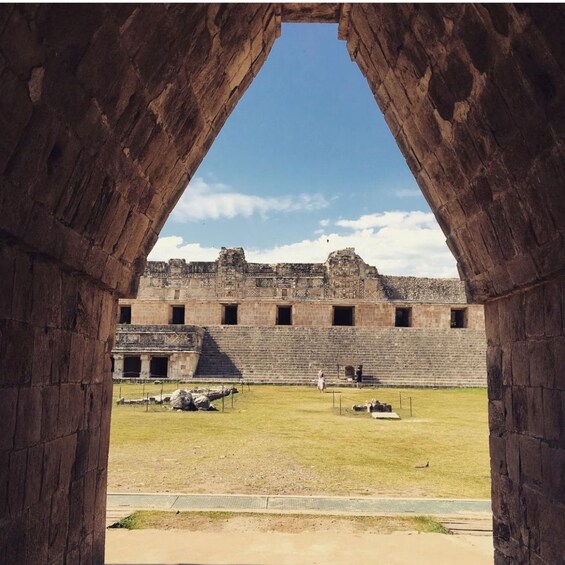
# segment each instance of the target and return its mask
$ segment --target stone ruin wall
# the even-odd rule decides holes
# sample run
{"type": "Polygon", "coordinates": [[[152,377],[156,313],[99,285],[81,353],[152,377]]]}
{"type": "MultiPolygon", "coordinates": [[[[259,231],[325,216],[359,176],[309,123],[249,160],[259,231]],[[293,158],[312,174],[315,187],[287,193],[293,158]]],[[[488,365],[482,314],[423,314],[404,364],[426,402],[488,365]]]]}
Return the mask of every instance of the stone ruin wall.
{"type": "Polygon", "coordinates": [[[412,307],[412,327],[449,328],[451,307],[467,308],[467,329],[484,330],[483,306],[468,303],[464,283],[456,279],[442,279],[380,275],[375,267],[367,265],[351,248],[331,253],[326,263],[289,263],[269,264],[247,263],[242,249],[222,249],[218,262],[186,262],[177,258],[166,262],[149,262],[140,283],[137,300],[120,300],[121,305],[131,305],[133,324],[170,324],[172,306],[185,306],[185,323],[204,326],[221,324],[222,304],[238,304],[238,325],[261,326],[275,326],[277,305],[293,305],[293,326],[332,326],[333,305],[355,306],[355,326],[368,327],[394,327],[395,307],[412,307]]]}

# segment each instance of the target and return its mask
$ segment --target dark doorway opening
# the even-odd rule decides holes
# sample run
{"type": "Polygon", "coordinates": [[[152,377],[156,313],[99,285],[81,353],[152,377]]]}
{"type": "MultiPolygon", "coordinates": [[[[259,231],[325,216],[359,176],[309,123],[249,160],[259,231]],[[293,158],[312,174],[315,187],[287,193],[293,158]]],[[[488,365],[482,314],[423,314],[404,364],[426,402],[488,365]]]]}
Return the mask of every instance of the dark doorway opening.
{"type": "Polygon", "coordinates": [[[412,323],[412,308],[396,308],[395,315],[395,327],[411,327],[412,323]]]}
{"type": "Polygon", "coordinates": [[[465,328],[467,325],[466,321],[467,319],[466,313],[466,309],[451,309],[451,328],[465,328]]]}
{"type": "Polygon", "coordinates": [[[354,326],[354,307],[344,306],[335,306],[333,309],[333,326],[354,326]]]}
{"type": "Polygon", "coordinates": [[[229,325],[237,325],[238,321],[238,305],[223,305],[222,324],[229,325]]]}
{"type": "Polygon", "coordinates": [[[152,357],[150,361],[150,377],[164,378],[168,378],[168,357],[152,357]]]}
{"type": "Polygon", "coordinates": [[[183,325],[185,322],[185,307],[183,306],[176,306],[172,307],[172,318],[171,323],[174,324],[179,325],[183,325]]]}
{"type": "Polygon", "coordinates": [[[131,306],[120,306],[119,320],[119,324],[131,324],[131,306]]]}
{"type": "Polygon", "coordinates": [[[277,306],[277,316],[276,325],[292,325],[292,306],[277,306]]]}
{"type": "Polygon", "coordinates": [[[137,378],[140,376],[141,368],[141,360],[140,356],[134,356],[130,357],[124,357],[123,376],[127,378],[137,378]]]}

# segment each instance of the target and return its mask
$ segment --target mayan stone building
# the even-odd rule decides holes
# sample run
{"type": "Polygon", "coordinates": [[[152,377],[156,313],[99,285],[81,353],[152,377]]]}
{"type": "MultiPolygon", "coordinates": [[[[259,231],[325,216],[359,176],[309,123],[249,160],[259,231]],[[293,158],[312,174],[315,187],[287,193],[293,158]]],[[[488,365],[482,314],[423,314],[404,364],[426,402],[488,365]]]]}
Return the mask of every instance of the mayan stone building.
{"type": "Polygon", "coordinates": [[[114,377],[171,378],[241,378],[253,382],[310,384],[319,368],[323,369],[328,380],[335,384],[346,383],[356,365],[362,365],[366,381],[377,384],[432,386],[486,386],[484,318],[482,306],[468,303],[463,282],[456,279],[436,279],[380,275],[374,266],[369,266],[351,248],[331,253],[325,263],[248,264],[242,248],[222,249],[216,262],[188,262],[174,259],[167,262],[149,262],[141,279],[137,299],[121,299],[114,352],[114,377]]]}

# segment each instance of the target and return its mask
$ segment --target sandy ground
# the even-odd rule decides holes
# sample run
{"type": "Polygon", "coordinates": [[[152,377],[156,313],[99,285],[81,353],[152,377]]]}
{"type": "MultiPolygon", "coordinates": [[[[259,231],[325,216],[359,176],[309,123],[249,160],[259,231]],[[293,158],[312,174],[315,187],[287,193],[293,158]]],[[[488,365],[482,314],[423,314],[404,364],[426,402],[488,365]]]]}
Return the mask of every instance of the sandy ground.
{"type": "Polygon", "coordinates": [[[347,533],[324,532],[288,533],[271,532],[229,533],[194,532],[183,530],[106,530],[106,565],[148,564],[239,565],[346,565],[385,562],[389,565],[485,565],[493,563],[492,537],[488,536],[421,534],[409,532],[396,532],[391,534],[347,533]]]}

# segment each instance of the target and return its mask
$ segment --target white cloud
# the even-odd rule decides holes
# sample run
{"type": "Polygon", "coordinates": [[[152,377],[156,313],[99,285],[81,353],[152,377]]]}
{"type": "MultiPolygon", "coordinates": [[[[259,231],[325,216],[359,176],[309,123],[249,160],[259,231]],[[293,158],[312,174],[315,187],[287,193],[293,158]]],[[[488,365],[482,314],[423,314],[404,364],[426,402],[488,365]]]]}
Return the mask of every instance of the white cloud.
{"type": "Polygon", "coordinates": [[[148,259],[152,261],[167,261],[172,258],[186,259],[188,261],[213,261],[217,259],[220,251],[220,248],[208,247],[204,247],[197,243],[184,243],[183,238],[179,236],[167,236],[159,238],[149,255],[148,259]]]}
{"type": "Polygon", "coordinates": [[[356,230],[379,228],[389,228],[394,227],[404,229],[418,227],[429,229],[438,228],[436,220],[432,213],[419,211],[386,211],[388,212],[364,215],[355,220],[338,220],[335,225],[356,230]]]}
{"type": "Polygon", "coordinates": [[[178,222],[195,221],[207,219],[232,218],[239,216],[249,217],[256,214],[266,217],[270,213],[318,210],[326,207],[330,204],[322,194],[302,194],[295,196],[267,197],[246,194],[234,191],[230,186],[222,183],[210,183],[199,177],[195,177],[189,184],[183,195],[177,204],[171,216],[173,220],[178,222]]]}
{"type": "Polygon", "coordinates": [[[397,197],[402,198],[411,198],[423,195],[419,189],[400,189],[394,191],[394,195],[397,197]]]}
{"type": "Polygon", "coordinates": [[[330,220],[328,219],[323,219],[319,221],[319,225],[323,227],[325,227],[329,226],[330,222],[330,220]]]}
{"type": "MultiPolygon", "coordinates": [[[[318,237],[264,249],[258,248],[246,248],[247,261],[266,263],[289,262],[324,262],[330,252],[347,247],[354,247],[356,251],[368,264],[376,266],[380,273],[392,275],[405,275],[439,277],[458,277],[455,261],[446,245],[444,236],[431,213],[395,211],[362,216],[355,220],[341,220],[336,224],[345,229],[343,233],[322,233],[318,237]]],[[[167,260],[171,258],[184,258],[189,261],[205,260],[212,261],[217,258],[220,249],[212,248],[204,248],[197,244],[184,244],[179,236],[160,238],[149,257],[153,260],[167,260]]]]}

